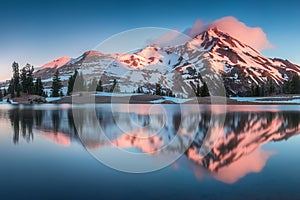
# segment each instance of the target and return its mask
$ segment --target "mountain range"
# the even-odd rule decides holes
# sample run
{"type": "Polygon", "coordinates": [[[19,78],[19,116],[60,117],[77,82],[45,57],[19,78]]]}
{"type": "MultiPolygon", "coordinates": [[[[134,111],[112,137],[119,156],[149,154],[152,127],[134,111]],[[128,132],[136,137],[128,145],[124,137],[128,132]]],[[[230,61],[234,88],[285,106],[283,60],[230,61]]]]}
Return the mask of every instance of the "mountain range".
{"type": "Polygon", "coordinates": [[[87,51],[77,58],[61,57],[38,68],[35,73],[35,77],[41,77],[45,83],[50,82],[54,72],[58,69],[66,86],[68,77],[73,74],[75,69],[82,73],[87,83],[94,78],[101,79],[105,90],[109,90],[115,78],[120,86],[120,92],[133,92],[140,86],[145,93],[154,91],[156,83],[161,84],[163,90],[168,91],[172,91],[174,94],[186,97],[195,91],[198,85],[202,86],[205,81],[212,95],[222,95],[223,92],[230,96],[245,96],[250,94],[254,87],[259,87],[265,84],[272,84],[280,94],[283,84],[295,75],[300,75],[300,66],[283,59],[277,58],[268,58],[247,44],[244,43],[215,27],[212,27],[180,45],[163,47],[153,44],[132,53],[122,54],[105,54],[95,51],[87,51]]]}

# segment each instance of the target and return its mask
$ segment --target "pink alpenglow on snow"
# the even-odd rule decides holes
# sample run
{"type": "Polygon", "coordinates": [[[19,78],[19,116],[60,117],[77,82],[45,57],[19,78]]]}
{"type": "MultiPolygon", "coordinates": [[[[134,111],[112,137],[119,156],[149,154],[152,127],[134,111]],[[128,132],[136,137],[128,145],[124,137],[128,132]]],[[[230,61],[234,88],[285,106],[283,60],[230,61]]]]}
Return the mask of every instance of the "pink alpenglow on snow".
{"type": "Polygon", "coordinates": [[[50,68],[57,68],[62,66],[69,62],[71,59],[70,57],[64,56],[62,57],[61,57],[48,63],[43,65],[44,66],[38,67],[39,69],[50,68]]]}

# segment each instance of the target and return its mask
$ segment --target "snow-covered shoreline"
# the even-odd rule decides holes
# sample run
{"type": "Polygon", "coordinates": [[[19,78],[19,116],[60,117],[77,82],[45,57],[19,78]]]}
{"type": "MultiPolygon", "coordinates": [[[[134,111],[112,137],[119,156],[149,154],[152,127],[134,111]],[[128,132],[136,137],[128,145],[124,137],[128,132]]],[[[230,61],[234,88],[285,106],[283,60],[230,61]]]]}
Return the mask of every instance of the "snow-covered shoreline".
{"type": "Polygon", "coordinates": [[[231,97],[229,98],[238,102],[258,103],[266,104],[270,103],[287,104],[300,104],[300,95],[296,95],[292,96],[275,96],[257,97],[231,97]]]}
{"type": "MultiPolygon", "coordinates": [[[[44,104],[44,103],[57,104],[76,104],[77,101],[83,104],[90,104],[90,97],[94,97],[96,104],[116,103],[135,104],[177,104],[218,104],[239,105],[248,104],[246,105],[255,104],[253,105],[259,104],[263,105],[272,104],[284,105],[289,104],[300,104],[300,95],[285,95],[261,97],[231,97],[227,98],[221,97],[213,97],[213,100],[209,97],[189,98],[178,98],[174,97],[153,95],[138,93],[118,93],[100,92],[94,93],[88,92],[79,94],[75,94],[71,96],[55,97],[46,97],[44,102],[38,102],[44,104]],[[72,100],[76,97],[75,101],[72,100]],[[85,100],[89,98],[89,101],[85,100]]],[[[24,104],[24,103],[12,100],[11,99],[9,103],[5,97],[0,103],[1,104],[24,104]]]]}

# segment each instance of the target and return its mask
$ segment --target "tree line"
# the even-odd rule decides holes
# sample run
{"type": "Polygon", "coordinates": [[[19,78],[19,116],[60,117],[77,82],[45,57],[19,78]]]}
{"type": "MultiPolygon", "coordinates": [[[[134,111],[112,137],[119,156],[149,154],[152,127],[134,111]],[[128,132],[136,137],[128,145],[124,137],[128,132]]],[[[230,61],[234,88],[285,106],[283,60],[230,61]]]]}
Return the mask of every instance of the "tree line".
{"type": "MultiPolygon", "coordinates": [[[[5,96],[9,93],[11,98],[22,96],[21,95],[21,93],[29,94],[33,94],[43,96],[45,96],[44,89],[41,78],[36,78],[35,81],[33,76],[34,68],[34,67],[29,64],[27,64],[21,69],[19,69],[19,67],[18,63],[14,62],[12,66],[13,75],[9,82],[8,91],[4,90],[5,96]]],[[[3,97],[2,92],[1,90],[1,94],[3,97]]]]}
{"type": "MultiPolygon", "coordinates": [[[[144,89],[145,87],[140,86],[132,93],[143,93],[162,96],[176,97],[180,98],[183,96],[179,94],[175,95],[173,91],[167,88],[163,88],[161,84],[156,82],[155,87],[153,92],[148,92],[150,91],[145,92],[144,89]]],[[[199,79],[195,88],[194,86],[188,95],[188,97],[203,97],[210,96],[209,90],[207,85],[203,80],[203,82],[200,86],[201,81],[199,79]]]]}
{"type": "MultiPolygon", "coordinates": [[[[35,68],[29,64],[27,64],[20,70],[18,63],[14,62],[12,66],[13,75],[9,83],[8,90],[0,91],[0,100],[9,93],[11,98],[20,97],[21,93],[28,94],[33,94],[46,97],[48,96],[44,90],[43,82],[40,77],[34,79],[33,73],[35,68]]],[[[104,88],[101,79],[97,80],[95,77],[88,83],[85,82],[82,72],[79,73],[77,69],[76,69],[73,74],[69,77],[67,89],[67,95],[70,95],[74,92],[88,91],[107,92],[120,92],[120,87],[118,82],[115,78],[109,88],[104,88]]],[[[163,88],[160,83],[155,83],[154,91],[150,92],[145,92],[142,86],[140,86],[132,93],[142,93],[155,95],[175,97],[175,94],[169,89],[163,88]]],[[[55,97],[64,96],[62,89],[63,85],[59,75],[59,71],[57,69],[53,76],[51,90],[51,96],[55,97]]],[[[194,88],[194,92],[197,97],[209,96],[209,92],[206,84],[204,82],[202,86],[200,86],[200,81],[197,86],[194,88]]]]}
{"type": "Polygon", "coordinates": [[[247,96],[261,97],[279,94],[300,94],[300,78],[298,74],[294,74],[291,78],[283,83],[284,84],[279,85],[273,80],[271,78],[267,78],[266,82],[265,82],[261,84],[253,84],[251,85],[250,94],[247,96]]]}
{"type": "Polygon", "coordinates": [[[100,78],[99,80],[95,77],[88,83],[85,82],[84,79],[82,72],[79,73],[77,69],[76,69],[73,75],[71,75],[68,81],[67,95],[71,95],[74,92],[91,91],[104,92],[113,92],[117,93],[120,92],[120,89],[118,81],[115,78],[113,81],[112,85],[109,89],[105,89],[100,78]]]}
{"type": "MultiPolygon", "coordinates": [[[[0,90],[0,100],[2,101],[4,97],[10,94],[10,98],[12,99],[16,97],[20,97],[22,95],[20,94],[37,95],[45,97],[49,96],[45,92],[43,83],[41,77],[34,78],[34,68],[31,64],[27,64],[21,69],[19,68],[19,64],[15,62],[12,65],[12,70],[13,74],[9,82],[9,84],[8,89],[0,90]]],[[[51,96],[54,97],[62,96],[63,94],[61,90],[62,86],[61,79],[60,80],[58,69],[54,74],[51,88],[52,94],[51,96]]]]}
{"type": "MultiPolygon", "coordinates": [[[[34,78],[34,67],[28,63],[20,70],[18,63],[14,62],[12,65],[12,70],[13,74],[10,80],[8,89],[0,90],[0,101],[2,101],[4,96],[10,94],[10,98],[19,97],[23,94],[37,95],[46,97],[49,96],[45,93],[43,83],[40,77],[34,78]]],[[[260,84],[251,84],[250,91],[246,96],[267,96],[277,94],[300,94],[300,78],[298,74],[294,74],[290,79],[279,85],[271,78],[267,78],[265,82],[260,84]]],[[[101,79],[96,79],[95,77],[88,83],[85,82],[82,72],[79,73],[76,69],[68,80],[67,95],[70,95],[74,92],[88,91],[107,92],[120,92],[120,87],[118,82],[115,78],[109,88],[104,88],[101,79]]],[[[156,83],[152,92],[144,91],[145,86],[138,86],[137,90],[131,91],[134,93],[143,93],[155,95],[175,97],[175,95],[169,88],[163,88],[160,83],[156,83]]],[[[52,93],[51,96],[56,97],[63,96],[62,88],[63,86],[58,70],[56,70],[53,76],[51,89],[52,93]]],[[[206,83],[202,81],[198,81],[196,85],[193,88],[193,96],[201,97],[210,96],[209,91],[206,83]]]]}

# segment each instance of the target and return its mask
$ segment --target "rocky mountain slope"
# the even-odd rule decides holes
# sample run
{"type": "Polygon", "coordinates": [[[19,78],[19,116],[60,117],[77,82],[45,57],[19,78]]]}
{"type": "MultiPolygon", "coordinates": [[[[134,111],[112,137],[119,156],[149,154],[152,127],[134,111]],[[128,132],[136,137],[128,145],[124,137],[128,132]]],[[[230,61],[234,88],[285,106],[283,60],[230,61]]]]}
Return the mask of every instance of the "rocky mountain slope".
{"type": "Polygon", "coordinates": [[[248,45],[243,43],[227,34],[216,28],[211,28],[181,45],[162,47],[155,45],[148,46],[135,52],[126,54],[105,54],[95,51],[89,51],[74,59],[59,59],[59,62],[62,66],[45,65],[35,72],[36,77],[40,76],[45,80],[51,81],[51,77],[57,68],[65,79],[69,76],[77,69],[83,73],[86,82],[90,82],[94,78],[101,79],[104,85],[104,89],[109,90],[115,78],[120,86],[121,92],[131,92],[135,90],[139,87],[142,87],[144,92],[150,92],[154,91],[156,83],[160,83],[163,89],[185,97],[192,95],[196,89],[197,85],[202,86],[203,82],[206,82],[212,95],[224,95],[224,87],[227,95],[240,96],[244,96],[249,94],[254,86],[260,86],[264,84],[272,84],[280,92],[282,84],[296,74],[300,75],[300,67],[286,60],[276,58],[272,59],[266,57],[248,45]]]}

